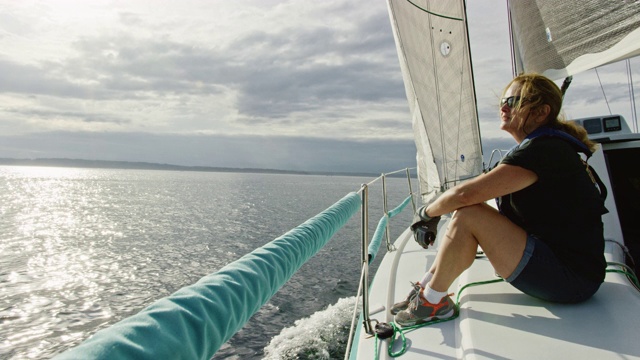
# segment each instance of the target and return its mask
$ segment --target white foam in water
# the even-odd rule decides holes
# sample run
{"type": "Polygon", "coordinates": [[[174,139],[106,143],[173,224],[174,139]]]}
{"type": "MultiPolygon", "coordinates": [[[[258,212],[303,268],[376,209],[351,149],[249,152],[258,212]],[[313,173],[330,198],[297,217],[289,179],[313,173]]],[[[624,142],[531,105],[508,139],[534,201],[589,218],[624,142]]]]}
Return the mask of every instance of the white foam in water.
{"type": "Polygon", "coordinates": [[[324,310],[315,313],[309,317],[295,321],[294,326],[283,329],[280,334],[274,337],[264,349],[265,355],[264,359],[343,359],[347,344],[353,309],[357,297],[341,298],[336,304],[330,305],[324,310]]]}

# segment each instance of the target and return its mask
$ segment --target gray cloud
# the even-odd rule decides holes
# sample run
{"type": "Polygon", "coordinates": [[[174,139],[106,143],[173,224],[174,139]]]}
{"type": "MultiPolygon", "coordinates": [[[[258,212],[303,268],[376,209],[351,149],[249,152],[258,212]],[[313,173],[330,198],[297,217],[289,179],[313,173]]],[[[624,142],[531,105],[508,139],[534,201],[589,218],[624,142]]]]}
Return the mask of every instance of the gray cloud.
{"type": "Polygon", "coordinates": [[[90,123],[95,122],[122,124],[130,123],[130,120],[118,117],[114,117],[108,114],[104,114],[84,112],[80,112],[48,110],[30,109],[30,110],[6,108],[3,110],[8,113],[19,114],[24,116],[41,118],[46,120],[60,117],[75,119],[79,121],[90,123]]]}
{"type": "Polygon", "coordinates": [[[56,73],[50,71],[53,66],[50,64],[35,65],[31,64],[19,64],[0,57],[0,92],[15,93],[20,93],[30,95],[52,95],[60,97],[67,97],[86,98],[91,94],[100,93],[94,87],[75,84],[56,73]]]}
{"type": "MultiPolygon", "coordinates": [[[[364,149],[366,144],[353,140],[338,140],[328,144],[326,137],[349,139],[411,137],[411,125],[395,47],[384,3],[326,1],[300,6],[294,2],[260,1],[254,4],[250,1],[220,17],[220,7],[201,2],[180,6],[181,11],[173,11],[168,3],[156,9],[147,9],[148,4],[137,2],[116,4],[100,13],[115,20],[79,33],[67,32],[61,45],[70,40],[71,48],[55,47],[55,56],[31,57],[27,62],[7,49],[0,57],[0,96],[8,100],[0,110],[0,128],[18,134],[39,133],[32,136],[19,135],[0,151],[29,153],[28,143],[35,153],[55,152],[54,144],[60,147],[59,153],[71,158],[73,143],[86,154],[107,159],[111,156],[146,154],[144,161],[202,161],[197,155],[204,153],[224,154],[230,159],[267,166],[278,167],[275,160],[287,165],[303,167],[309,165],[302,160],[298,166],[291,153],[305,154],[304,159],[328,166],[321,153],[339,163],[344,158],[321,147],[364,149]],[[84,139],[89,137],[101,150],[92,152],[84,139]],[[314,151],[306,154],[303,144],[314,144],[314,151]],[[197,9],[197,13],[183,14],[184,9],[197,9]],[[253,138],[239,134],[260,134],[264,136],[253,138]],[[37,133],[66,128],[63,132],[37,133]],[[183,135],[195,133],[219,134],[215,135],[183,135]],[[52,139],[56,134],[68,142],[52,139]],[[97,131],[111,131],[102,137],[97,131]],[[182,148],[190,155],[181,157],[182,148]]],[[[497,104],[500,91],[510,78],[507,28],[504,9],[473,2],[468,4],[481,131],[494,139],[484,140],[485,150],[492,141],[499,145],[512,141],[498,130],[497,104]]],[[[0,43],[15,44],[19,36],[31,36],[30,40],[39,39],[41,28],[57,31],[56,24],[48,23],[47,27],[36,21],[42,14],[22,12],[0,14],[0,43]]],[[[576,83],[567,98],[567,105],[583,108],[602,98],[601,91],[576,83]]],[[[396,153],[382,142],[403,149],[410,140],[370,140],[391,154],[396,153]]],[[[625,97],[624,88],[610,89],[609,101],[616,102],[625,97]]],[[[604,68],[607,78],[620,71],[604,68]]],[[[38,52],[24,47],[22,54],[38,52]]],[[[375,153],[379,159],[387,158],[381,153],[375,153]]]]}
{"type": "MultiPolygon", "coordinates": [[[[99,36],[83,36],[74,42],[75,56],[55,62],[48,61],[39,65],[21,65],[4,60],[0,64],[3,79],[0,91],[102,100],[109,99],[143,99],[171,94],[209,95],[222,93],[226,88],[238,91],[237,108],[241,121],[270,123],[274,119],[283,119],[296,112],[305,112],[353,102],[383,102],[390,99],[404,101],[403,87],[386,14],[375,14],[354,20],[355,29],[335,29],[329,26],[302,28],[284,28],[275,33],[255,32],[240,37],[226,48],[206,48],[172,40],[168,36],[150,37],[137,36],[133,33],[118,32],[99,36]],[[324,57],[336,63],[323,62],[324,57]]],[[[121,14],[121,18],[129,24],[137,24],[140,20],[133,14],[121,14]]]]}
{"type": "Polygon", "coordinates": [[[358,26],[355,30],[346,31],[329,27],[293,29],[285,29],[280,33],[269,34],[265,32],[251,34],[241,39],[235,45],[240,49],[260,49],[261,56],[248,63],[243,63],[245,77],[235,79],[243,94],[238,105],[241,113],[254,117],[282,117],[296,111],[314,110],[337,102],[344,103],[352,101],[373,102],[380,102],[392,99],[405,101],[403,87],[388,20],[377,14],[354,23],[358,26]],[[317,62],[324,58],[331,58],[335,63],[317,62]],[[288,36],[284,33],[295,34],[288,36]]]}

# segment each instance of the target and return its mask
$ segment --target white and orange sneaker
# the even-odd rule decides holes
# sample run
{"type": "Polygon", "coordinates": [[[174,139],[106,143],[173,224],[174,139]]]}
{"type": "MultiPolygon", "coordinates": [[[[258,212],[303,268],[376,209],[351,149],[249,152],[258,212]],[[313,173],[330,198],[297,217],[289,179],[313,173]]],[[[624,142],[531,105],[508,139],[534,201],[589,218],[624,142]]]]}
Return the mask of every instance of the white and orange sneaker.
{"type": "Polygon", "coordinates": [[[443,297],[438,304],[431,304],[423,297],[423,293],[421,291],[419,295],[414,297],[413,301],[410,301],[408,308],[399,312],[395,316],[395,323],[403,327],[415,325],[436,320],[446,319],[452,317],[455,313],[456,305],[449,295],[443,297]]]}

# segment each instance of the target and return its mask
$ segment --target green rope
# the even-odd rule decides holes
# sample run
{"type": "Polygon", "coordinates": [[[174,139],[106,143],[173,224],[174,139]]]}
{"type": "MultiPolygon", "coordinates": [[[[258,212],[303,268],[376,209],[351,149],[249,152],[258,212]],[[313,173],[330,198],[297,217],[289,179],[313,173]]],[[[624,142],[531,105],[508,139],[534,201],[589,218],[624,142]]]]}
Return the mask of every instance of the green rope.
{"type": "MultiPolygon", "coordinates": [[[[505,279],[500,278],[491,280],[474,282],[465,285],[461,287],[456,298],[454,309],[454,313],[451,317],[444,319],[439,319],[411,326],[400,328],[393,322],[390,323],[394,330],[394,335],[391,339],[388,346],[388,353],[390,357],[398,357],[406,353],[407,346],[405,333],[424,327],[453,320],[459,317],[460,298],[463,291],[470,287],[494,283],[503,282],[505,279]],[[396,352],[393,352],[393,348],[395,343],[395,335],[398,333],[402,341],[402,348],[396,352]]],[[[375,350],[375,359],[378,359],[378,337],[376,333],[375,350]]]]}
{"type": "Polygon", "coordinates": [[[402,348],[397,352],[393,352],[393,346],[395,342],[395,336],[391,338],[391,340],[388,347],[388,352],[391,357],[398,357],[402,355],[406,352],[407,345],[406,342],[406,338],[404,332],[401,328],[399,328],[396,324],[392,322],[391,325],[392,326],[394,330],[394,334],[399,333],[402,340],[402,348]]]}
{"type": "MultiPolygon", "coordinates": [[[[415,330],[419,328],[445,322],[453,320],[459,317],[460,299],[463,291],[467,288],[477,286],[494,283],[502,282],[505,280],[501,278],[497,279],[474,282],[464,285],[458,292],[455,304],[454,313],[451,317],[444,319],[439,319],[403,328],[398,327],[394,322],[390,322],[390,324],[394,330],[394,334],[389,343],[388,348],[388,353],[390,357],[398,357],[406,353],[407,346],[405,333],[415,330]],[[400,338],[402,341],[402,348],[396,352],[393,352],[393,348],[395,343],[396,334],[399,334],[400,338]]],[[[632,281],[636,287],[640,288],[640,284],[636,275],[627,269],[627,267],[622,264],[610,262],[606,265],[613,266],[622,266],[624,270],[614,269],[606,269],[606,273],[620,273],[627,276],[632,281]]],[[[378,336],[376,333],[375,350],[375,359],[379,358],[378,349],[378,336]]]]}
{"type": "Polygon", "coordinates": [[[625,270],[611,269],[607,269],[606,272],[611,273],[620,273],[625,275],[630,278],[630,279],[636,286],[640,286],[640,285],[636,276],[633,274],[625,270]]]}
{"type": "Polygon", "coordinates": [[[635,273],[625,264],[614,262],[607,262],[608,267],[609,266],[619,266],[623,268],[623,270],[617,269],[606,269],[605,271],[609,273],[620,273],[627,276],[627,277],[635,286],[635,287],[640,289],[640,283],[635,273]]]}

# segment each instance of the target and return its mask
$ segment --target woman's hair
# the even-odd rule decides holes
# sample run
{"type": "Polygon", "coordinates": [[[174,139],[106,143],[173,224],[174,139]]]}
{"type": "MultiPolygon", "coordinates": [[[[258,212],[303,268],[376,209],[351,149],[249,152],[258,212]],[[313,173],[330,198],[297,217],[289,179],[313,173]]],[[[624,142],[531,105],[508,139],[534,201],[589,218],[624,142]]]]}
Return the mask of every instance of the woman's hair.
{"type": "Polygon", "coordinates": [[[571,121],[565,121],[561,113],[563,95],[560,89],[553,81],[542,75],[531,73],[518,75],[508,84],[503,93],[503,95],[514,82],[520,85],[520,96],[522,100],[514,107],[518,111],[522,105],[527,104],[534,110],[538,107],[546,104],[551,108],[545,125],[568,133],[582,142],[593,152],[597,149],[597,144],[589,139],[586,130],[582,127],[571,121]]]}

